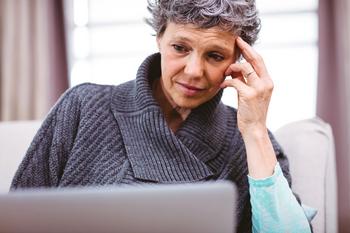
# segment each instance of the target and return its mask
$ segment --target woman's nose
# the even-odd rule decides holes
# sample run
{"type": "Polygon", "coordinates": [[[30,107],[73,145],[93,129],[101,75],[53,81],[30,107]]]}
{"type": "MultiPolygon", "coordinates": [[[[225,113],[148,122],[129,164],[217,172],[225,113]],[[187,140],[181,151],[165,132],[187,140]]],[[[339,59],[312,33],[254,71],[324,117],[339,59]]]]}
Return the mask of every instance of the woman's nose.
{"type": "Polygon", "coordinates": [[[200,77],[202,77],[204,72],[204,65],[202,60],[199,56],[195,54],[191,54],[188,58],[184,71],[185,74],[193,78],[200,77]]]}

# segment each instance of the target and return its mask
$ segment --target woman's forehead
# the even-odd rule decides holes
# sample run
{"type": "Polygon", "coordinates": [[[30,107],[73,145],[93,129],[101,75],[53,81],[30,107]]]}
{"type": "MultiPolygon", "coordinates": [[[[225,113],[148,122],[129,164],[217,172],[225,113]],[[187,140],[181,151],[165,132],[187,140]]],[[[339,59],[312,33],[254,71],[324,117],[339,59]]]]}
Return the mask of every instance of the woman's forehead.
{"type": "Polygon", "coordinates": [[[183,24],[169,23],[165,31],[163,36],[167,37],[171,40],[179,40],[192,43],[197,43],[199,42],[204,45],[204,44],[214,46],[220,48],[232,50],[234,46],[236,37],[230,32],[225,31],[218,27],[213,27],[205,29],[199,28],[192,24],[183,24]]]}
{"type": "Polygon", "coordinates": [[[226,31],[221,28],[218,26],[207,28],[200,28],[196,25],[192,24],[179,24],[171,22],[168,22],[166,30],[167,28],[169,32],[170,31],[178,33],[192,33],[200,35],[210,35],[220,37],[224,36],[225,37],[233,37],[234,39],[235,35],[232,32],[226,31]]]}

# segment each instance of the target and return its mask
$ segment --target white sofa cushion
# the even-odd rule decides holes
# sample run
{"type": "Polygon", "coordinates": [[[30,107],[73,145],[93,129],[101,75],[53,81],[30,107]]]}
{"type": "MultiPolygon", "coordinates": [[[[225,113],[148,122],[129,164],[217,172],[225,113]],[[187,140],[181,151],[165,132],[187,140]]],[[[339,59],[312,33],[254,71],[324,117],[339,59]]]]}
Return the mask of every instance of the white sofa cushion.
{"type": "Polygon", "coordinates": [[[39,127],[40,127],[41,121],[18,121],[14,122],[0,122],[0,192],[6,192],[9,190],[12,179],[34,136],[39,127]]]}

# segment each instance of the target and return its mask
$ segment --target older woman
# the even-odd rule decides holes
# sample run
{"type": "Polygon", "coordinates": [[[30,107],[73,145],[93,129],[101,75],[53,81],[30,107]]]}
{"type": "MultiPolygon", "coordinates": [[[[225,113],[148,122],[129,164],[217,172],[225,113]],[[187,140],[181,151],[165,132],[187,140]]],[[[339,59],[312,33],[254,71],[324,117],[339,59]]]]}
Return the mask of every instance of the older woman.
{"type": "Polygon", "coordinates": [[[30,187],[60,187],[80,185],[193,182],[226,179],[235,182],[238,188],[239,196],[237,212],[238,232],[310,232],[306,216],[289,188],[290,180],[287,160],[280,147],[266,128],[266,117],[273,86],[272,81],[262,59],[250,45],[256,40],[260,25],[254,0],[157,0],[148,4],[153,17],[148,21],[155,30],[159,53],[149,56],[139,68],[136,79],[118,86],[106,86],[91,84],[84,84],[67,91],[51,111],[33,141],[13,180],[12,189],[30,187]],[[233,87],[238,91],[238,110],[227,106],[221,102],[222,88],[233,87]],[[247,62],[236,62],[241,55],[247,62]]]}

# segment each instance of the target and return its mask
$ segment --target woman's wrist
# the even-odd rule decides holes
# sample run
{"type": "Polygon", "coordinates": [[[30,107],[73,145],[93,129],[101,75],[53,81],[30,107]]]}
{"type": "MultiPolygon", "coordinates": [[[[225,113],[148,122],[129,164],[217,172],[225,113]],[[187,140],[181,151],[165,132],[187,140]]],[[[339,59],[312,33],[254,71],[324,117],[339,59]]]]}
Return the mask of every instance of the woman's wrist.
{"type": "Polygon", "coordinates": [[[274,171],[274,168],[277,162],[276,156],[270,139],[268,133],[267,129],[261,128],[256,128],[253,130],[245,131],[245,134],[242,134],[246,149],[247,153],[247,157],[249,173],[250,176],[257,179],[265,178],[272,175],[274,171]]]}
{"type": "Polygon", "coordinates": [[[240,131],[244,141],[259,140],[263,140],[267,138],[265,137],[269,138],[268,133],[267,127],[265,125],[261,124],[257,124],[253,125],[247,126],[241,129],[240,127],[240,131]]]}

